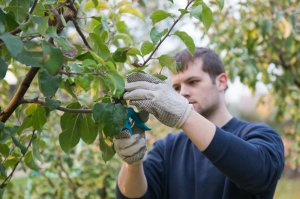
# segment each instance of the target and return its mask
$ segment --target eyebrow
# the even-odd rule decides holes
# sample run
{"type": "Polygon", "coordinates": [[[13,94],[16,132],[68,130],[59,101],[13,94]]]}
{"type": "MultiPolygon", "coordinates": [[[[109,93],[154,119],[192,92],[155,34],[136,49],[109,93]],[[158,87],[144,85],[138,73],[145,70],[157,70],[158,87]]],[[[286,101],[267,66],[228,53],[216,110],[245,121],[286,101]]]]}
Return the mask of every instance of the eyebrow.
{"type": "MultiPolygon", "coordinates": [[[[183,81],[185,83],[191,80],[196,79],[201,80],[202,78],[198,76],[192,76],[190,77],[189,77],[183,81]]],[[[172,86],[173,88],[180,85],[181,84],[176,83],[174,84],[172,84],[172,86]]]]}

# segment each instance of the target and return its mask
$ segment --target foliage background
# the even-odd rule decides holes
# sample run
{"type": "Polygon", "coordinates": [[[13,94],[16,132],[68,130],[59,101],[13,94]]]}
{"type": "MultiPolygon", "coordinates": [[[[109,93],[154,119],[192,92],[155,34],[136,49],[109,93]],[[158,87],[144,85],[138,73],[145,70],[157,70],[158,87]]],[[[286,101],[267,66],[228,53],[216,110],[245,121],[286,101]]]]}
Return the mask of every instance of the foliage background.
{"type": "MultiPolygon", "coordinates": [[[[133,71],[142,70],[163,78],[165,71],[162,66],[174,70],[175,63],[168,55],[187,47],[192,53],[195,46],[207,46],[217,51],[223,59],[232,82],[237,78],[255,94],[259,84],[263,83],[268,90],[267,94],[259,98],[255,111],[249,112],[234,103],[230,105],[232,112],[244,119],[265,121],[273,126],[285,138],[287,167],[294,169],[299,166],[299,145],[300,141],[299,106],[300,72],[299,65],[300,15],[299,0],[238,1],[233,7],[230,2],[218,1],[174,1],[79,0],[74,2],[67,0],[12,0],[8,1],[0,0],[0,75],[2,79],[0,83],[0,131],[0,197],[11,198],[114,198],[115,179],[121,162],[114,155],[111,139],[124,124],[124,109],[117,106],[123,91],[125,75],[133,71]],[[15,103],[11,116],[7,114],[18,88],[27,76],[33,79],[24,97],[15,103]],[[7,77],[10,73],[16,78],[12,84],[7,77]],[[117,115],[121,116],[114,120],[109,119],[117,115]]],[[[148,134],[149,149],[153,141],[174,130],[162,126],[152,118],[148,124],[152,129],[148,134]]],[[[289,180],[280,182],[278,198],[290,187],[289,180]]]]}

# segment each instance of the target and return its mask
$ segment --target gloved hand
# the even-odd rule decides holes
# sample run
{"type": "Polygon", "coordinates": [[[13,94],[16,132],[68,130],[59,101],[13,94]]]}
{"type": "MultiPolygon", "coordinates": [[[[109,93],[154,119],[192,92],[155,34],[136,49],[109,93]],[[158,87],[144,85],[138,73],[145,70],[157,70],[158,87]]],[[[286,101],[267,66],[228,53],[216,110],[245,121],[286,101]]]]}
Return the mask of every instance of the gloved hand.
{"type": "MultiPolygon", "coordinates": [[[[147,150],[146,145],[145,134],[145,130],[144,130],[140,128],[134,123],[133,122],[132,131],[132,135],[130,135],[130,133],[129,129],[125,129],[116,136],[113,139],[115,151],[121,159],[131,165],[138,162],[142,161],[147,150]]],[[[147,112],[142,111],[139,114],[140,119],[144,122],[148,121],[149,115],[147,112]]]]}
{"type": "Polygon", "coordinates": [[[130,100],[129,102],[140,110],[146,111],[152,114],[161,122],[169,127],[173,127],[180,128],[186,120],[193,108],[186,98],[177,93],[170,85],[163,81],[153,76],[146,74],[136,72],[131,74],[127,78],[127,83],[125,84],[125,88],[126,92],[123,97],[126,100],[130,100]]]}

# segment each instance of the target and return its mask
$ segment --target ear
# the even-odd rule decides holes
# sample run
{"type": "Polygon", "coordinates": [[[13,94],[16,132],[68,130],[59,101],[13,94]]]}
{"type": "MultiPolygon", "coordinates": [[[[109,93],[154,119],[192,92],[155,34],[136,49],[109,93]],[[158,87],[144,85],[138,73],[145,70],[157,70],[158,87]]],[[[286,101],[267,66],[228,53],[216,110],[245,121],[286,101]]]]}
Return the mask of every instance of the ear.
{"type": "Polygon", "coordinates": [[[216,80],[216,84],[220,92],[221,91],[225,91],[227,89],[228,85],[227,82],[228,84],[228,77],[226,73],[221,73],[221,74],[217,76],[216,80]]]}

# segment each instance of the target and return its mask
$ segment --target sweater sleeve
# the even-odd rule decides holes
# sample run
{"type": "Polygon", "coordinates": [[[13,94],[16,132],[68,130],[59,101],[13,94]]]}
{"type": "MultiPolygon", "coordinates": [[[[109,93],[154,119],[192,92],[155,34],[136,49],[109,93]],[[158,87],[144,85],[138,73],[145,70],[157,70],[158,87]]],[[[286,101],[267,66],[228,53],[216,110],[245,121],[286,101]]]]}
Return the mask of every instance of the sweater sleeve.
{"type": "Polygon", "coordinates": [[[284,163],[284,152],[282,140],[276,132],[266,125],[257,124],[249,129],[242,138],[221,129],[217,128],[215,135],[211,143],[203,153],[213,164],[236,184],[240,188],[254,193],[263,191],[272,186],[275,181],[276,183],[283,169],[284,163]]]}

